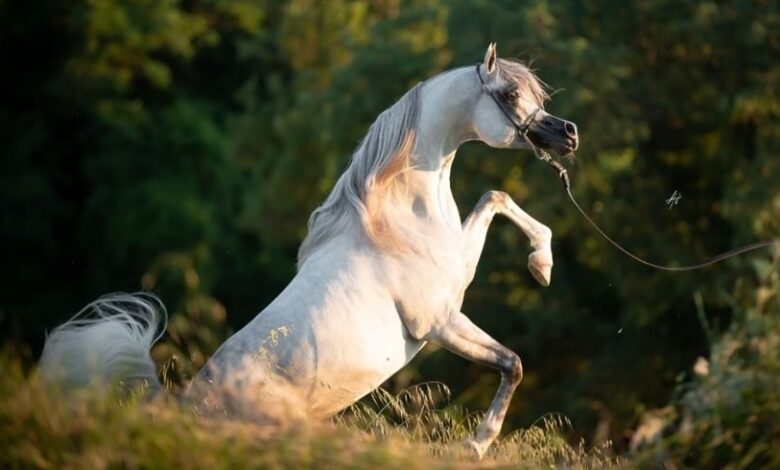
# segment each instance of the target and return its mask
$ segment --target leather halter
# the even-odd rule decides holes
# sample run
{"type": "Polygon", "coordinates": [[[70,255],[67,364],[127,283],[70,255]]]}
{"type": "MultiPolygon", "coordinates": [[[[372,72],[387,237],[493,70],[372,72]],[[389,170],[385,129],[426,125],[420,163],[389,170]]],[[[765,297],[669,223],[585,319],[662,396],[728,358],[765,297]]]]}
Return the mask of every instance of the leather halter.
{"type": "Polygon", "coordinates": [[[481,63],[476,63],[476,72],[484,92],[488,94],[493,100],[504,115],[515,128],[519,136],[527,139],[527,135],[529,127],[536,115],[540,110],[539,106],[533,111],[519,124],[514,119],[512,116],[514,112],[510,111],[503,100],[499,99],[495,91],[488,90],[480,72],[480,67],[481,63]]]}

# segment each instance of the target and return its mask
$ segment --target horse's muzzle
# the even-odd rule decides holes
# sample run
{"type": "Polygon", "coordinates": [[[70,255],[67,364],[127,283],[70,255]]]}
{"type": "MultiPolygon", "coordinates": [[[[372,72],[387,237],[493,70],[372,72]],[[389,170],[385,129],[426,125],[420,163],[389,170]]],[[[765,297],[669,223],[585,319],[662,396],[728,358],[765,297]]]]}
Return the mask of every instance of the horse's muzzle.
{"type": "Polygon", "coordinates": [[[572,122],[562,119],[550,114],[544,113],[545,114],[536,118],[530,125],[528,129],[528,137],[533,144],[545,150],[550,150],[561,156],[573,153],[578,148],[578,139],[577,126],[572,122]]]}

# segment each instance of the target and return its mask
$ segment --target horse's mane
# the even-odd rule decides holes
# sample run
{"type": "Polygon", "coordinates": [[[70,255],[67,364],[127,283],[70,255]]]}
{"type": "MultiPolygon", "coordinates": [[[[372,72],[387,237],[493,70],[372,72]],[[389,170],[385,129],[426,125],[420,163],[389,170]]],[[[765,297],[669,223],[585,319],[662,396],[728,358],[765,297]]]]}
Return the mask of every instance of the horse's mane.
{"type": "Polygon", "coordinates": [[[401,242],[397,233],[387,221],[385,207],[394,191],[401,187],[398,180],[409,167],[410,156],[416,141],[416,129],[419,115],[421,83],[410,90],[393,105],[379,115],[352,156],[349,166],[340,177],[325,202],[311,214],[308,224],[308,232],[299,249],[298,260],[299,267],[316,248],[334,235],[343,231],[357,216],[368,238],[377,246],[384,249],[398,248],[401,242]]]}
{"type": "MultiPolygon", "coordinates": [[[[403,187],[403,176],[410,165],[410,157],[415,146],[420,104],[421,83],[411,89],[394,104],[379,115],[352,156],[349,166],[340,177],[325,202],[311,214],[308,224],[308,233],[301,245],[298,254],[298,268],[316,248],[336,234],[343,232],[354,221],[359,221],[367,237],[378,247],[385,250],[396,250],[410,247],[399,230],[388,223],[388,212],[397,191],[403,187]]],[[[532,98],[540,108],[548,97],[543,84],[529,68],[520,61],[498,59],[498,72],[503,81],[517,86],[522,95],[532,98]]]]}

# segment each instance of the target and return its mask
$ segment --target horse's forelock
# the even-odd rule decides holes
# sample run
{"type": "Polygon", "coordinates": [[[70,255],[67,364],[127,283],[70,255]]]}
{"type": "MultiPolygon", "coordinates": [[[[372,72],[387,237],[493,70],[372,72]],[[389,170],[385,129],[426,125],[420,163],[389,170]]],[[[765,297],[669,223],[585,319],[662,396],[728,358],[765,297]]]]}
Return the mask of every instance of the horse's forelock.
{"type": "Polygon", "coordinates": [[[518,60],[500,58],[498,61],[498,71],[501,77],[505,80],[516,85],[524,96],[534,101],[538,107],[542,108],[549,95],[546,90],[546,86],[527,65],[518,60]]]}

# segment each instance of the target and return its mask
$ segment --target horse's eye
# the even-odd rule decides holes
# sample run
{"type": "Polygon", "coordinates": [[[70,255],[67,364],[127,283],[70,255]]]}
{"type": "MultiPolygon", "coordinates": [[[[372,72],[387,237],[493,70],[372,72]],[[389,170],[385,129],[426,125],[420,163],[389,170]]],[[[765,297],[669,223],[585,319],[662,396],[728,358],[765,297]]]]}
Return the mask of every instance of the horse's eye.
{"type": "Polygon", "coordinates": [[[508,100],[514,102],[518,101],[520,97],[519,93],[515,90],[508,92],[506,96],[508,100]]]}

